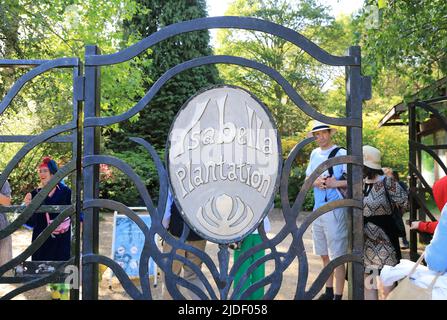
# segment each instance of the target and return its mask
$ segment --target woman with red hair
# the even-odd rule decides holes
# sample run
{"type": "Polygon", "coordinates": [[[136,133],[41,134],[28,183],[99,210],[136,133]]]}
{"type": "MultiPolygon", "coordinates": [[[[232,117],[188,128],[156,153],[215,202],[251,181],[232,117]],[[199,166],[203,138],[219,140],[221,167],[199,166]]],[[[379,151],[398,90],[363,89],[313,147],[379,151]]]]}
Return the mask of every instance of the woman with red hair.
{"type": "MultiPolygon", "coordinates": [[[[70,259],[70,251],[71,229],[68,217],[52,234],[32,256],[32,261],[66,261],[70,259]]],[[[40,186],[26,195],[24,201],[25,205],[29,205],[31,201],[38,193],[52,178],[58,169],[56,162],[49,157],[45,157],[38,168],[38,172],[40,180],[40,186]]],[[[50,192],[41,205],[71,205],[71,189],[64,184],[60,182],[50,192]]],[[[33,228],[32,242],[40,235],[40,234],[60,213],[34,213],[32,217],[28,220],[27,225],[33,228]]]]}
{"type": "MultiPolygon", "coordinates": [[[[52,233],[50,237],[38,248],[32,256],[32,261],[66,261],[70,259],[71,235],[71,227],[70,218],[66,218],[52,233]]],[[[29,205],[32,200],[51,179],[58,169],[56,162],[49,157],[45,157],[38,167],[38,171],[40,182],[40,186],[29,193],[26,194],[24,201],[25,205],[29,205]]],[[[60,181],[50,192],[42,203],[42,205],[71,205],[71,189],[60,181]]],[[[33,228],[32,241],[34,241],[60,213],[49,213],[35,212],[25,224],[33,228]]],[[[61,295],[67,291],[65,287],[59,290],[59,286],[58,289],[53,291],[53,295],[61,290],[61,295]]]]}

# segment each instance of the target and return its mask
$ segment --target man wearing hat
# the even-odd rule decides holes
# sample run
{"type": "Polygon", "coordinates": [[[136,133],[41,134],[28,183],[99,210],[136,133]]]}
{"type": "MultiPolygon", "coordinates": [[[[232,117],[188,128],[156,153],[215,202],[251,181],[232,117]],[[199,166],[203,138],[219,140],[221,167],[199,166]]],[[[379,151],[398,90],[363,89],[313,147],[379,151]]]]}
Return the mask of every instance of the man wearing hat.
{"type": "MultiPolygon", "coordinates": [[[[315,254],[321,256],[324,266],[328,265],[329,262],[347,253],[348,241],[348,237],[346,213],[344,208],[336,208],[315,219],[312,225],[313,249],[315,254]]],[[[306,179],[311,175],[318,166],[332,156],[341,156],[346,155],[346,150],[338,147],[332,142],[332,136],[336,131],[336,129],[318,121],[314,121],[313,127],[306,137],[315,137],[318,147],[311,152],[309,164],[306,171],[306,179]]],[[[330,202],[344,198],[337,188],[346,187],[347,181],[342,178],[346,173],[346,165],[337,165],[332,168],[333,172],[331,177],[328,171],[323,172],[313,183],[315,204],[313,210],[315,210],[330,202]]],[[[341,300],[344,288],[345,276],[345,266],[341,265],[335,269],[335,272],[329,278],[326,283],[326,291],[319,298],[319,300],[341,300]],[[335,273],[335,292],[333,281],[335,273]]]]}

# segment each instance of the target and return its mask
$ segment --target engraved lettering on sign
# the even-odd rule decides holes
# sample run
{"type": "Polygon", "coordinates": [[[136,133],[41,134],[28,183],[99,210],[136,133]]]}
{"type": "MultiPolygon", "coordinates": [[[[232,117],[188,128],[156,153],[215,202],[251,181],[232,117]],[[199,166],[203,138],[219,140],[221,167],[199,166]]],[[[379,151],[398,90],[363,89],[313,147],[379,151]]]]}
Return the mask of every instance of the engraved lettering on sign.
{"type": "Polygon", "coordinates": [[[281,151],[276,128],[267,108],[246,91],[235,87],[222,86],[210,89],[199,94],[189,100],[178,113],[169,134],[169,141],[167,158],[169,177],[176,201],[181,210],[186,222],[197,232],[210,240],[226,243],[252,231],[261,220],[273,200],[279,180],[281,163],[281,151]]]}

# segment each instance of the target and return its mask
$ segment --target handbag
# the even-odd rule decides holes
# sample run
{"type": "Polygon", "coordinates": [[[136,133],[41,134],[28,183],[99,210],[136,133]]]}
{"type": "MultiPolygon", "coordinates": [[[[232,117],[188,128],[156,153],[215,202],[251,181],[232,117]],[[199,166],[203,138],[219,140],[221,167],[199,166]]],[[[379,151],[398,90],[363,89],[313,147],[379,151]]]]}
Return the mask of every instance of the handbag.
{"type": "MultiPolygon", "coordinates": [[[[71,223],[71,221],[70,217],[68,217],[62,221],[52,233],[52,235],[57,235],[62,234],[68,231],[70,227],[71,223]]],[[[54,220],[50,220],[49,214],[47,211],[46,214],[47,225],[50,225],[53,221],[54,220]]]]}
{"type": "Polygon", "coordinates": [[[406,231],[404,223],[403,223],[401,211],[398,206],[393,203],[389,194],[388,190],[386,186],[386,179],[388,178],[384,178],[383,182],[385,191],[385,194],[391,209],[391,215],[394,221],[395,226],[398,232],[399,237],[405,237],[406,235],[406,231]]]}
{"type": "Polygon", "coordinates": [[[440,273],[436,274],[436,275],[430,284],[427,288],[420,287],[416,285],[411,281],[411,277],[414,273],[424,257],[424,253],[423,253],[413,267],[408,275],[398,283],[397,287],[392,290],[387,297],[386,300],[432,300],[432,292],[435,284],[437,280],[441,274],[440,273]]]}

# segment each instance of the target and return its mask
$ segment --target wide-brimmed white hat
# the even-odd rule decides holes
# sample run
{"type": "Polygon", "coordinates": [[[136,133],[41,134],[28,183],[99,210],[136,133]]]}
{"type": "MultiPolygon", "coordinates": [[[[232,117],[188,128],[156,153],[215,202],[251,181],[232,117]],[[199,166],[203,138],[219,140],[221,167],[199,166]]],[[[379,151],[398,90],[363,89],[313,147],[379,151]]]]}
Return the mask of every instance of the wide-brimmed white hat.
{"type": "Polygon", "coordinates": [[[381,153],[378,149],[368,145],[364,145],[366,146],[363,146],[363,160],[364,166],[366,166],[372,169],[380,170],[382,169],[381,162],[381,153]]]}
{"type": "Polygon", "coordinates": [[[334,128],[329,125],[316,120],[314,120],[312,130],[307,134],[307,138],[308,138],[312,137],[314,132],[316,132],[326,130],[330,130],[331,135],[333,135],[337,130],[338,129],[334,128]]]}

